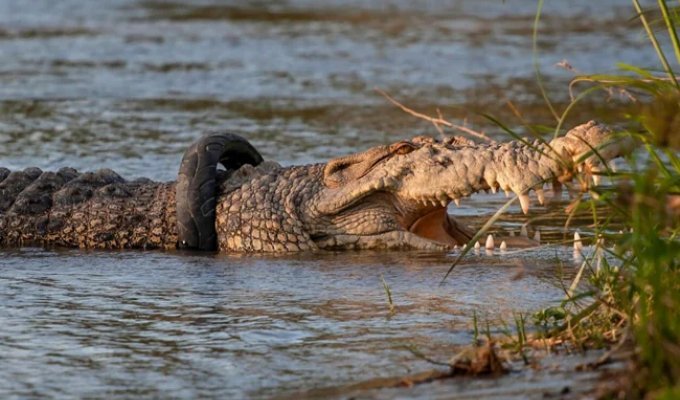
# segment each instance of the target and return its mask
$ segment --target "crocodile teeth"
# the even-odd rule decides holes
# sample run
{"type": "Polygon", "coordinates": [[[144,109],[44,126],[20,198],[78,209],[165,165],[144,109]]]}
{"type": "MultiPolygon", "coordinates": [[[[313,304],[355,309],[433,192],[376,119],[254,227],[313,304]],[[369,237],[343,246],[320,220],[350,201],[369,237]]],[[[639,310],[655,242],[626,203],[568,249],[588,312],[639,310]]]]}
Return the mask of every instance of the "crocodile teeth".
{"type": "Polygon", "coordinates": [[[499,185],[497,181],[493,180],[490,182],[489,183],[489,190],[490,188],[492,192],[497,193],[498,191],[498,187],[499,185]]]}
{"type": "Polygon", "coordinates": [[[493,235],[489,234],[487,237],[485,245],[485,248],[489,250],[493,250],[495,246],[493,235]]]}
{"type": "Polygon", "coordinates": [[[530,200],[528,195],[526,194],[519,194],[518,197],[520,202],[521,208],[524,214],[528,214],[530,205],[530,200]]]}
{"type": "Polygon", "coordinates": [[[599,175],[592,175],[592,179],[593,183],[595,186],[599,186],[601,182],[601,176],[599,175]]]}
{"type": "Polygon", "coordinates": [[[539,204],[544,205],[545,205],[545,196],[544,192],[542,188],[537,188],[535,190],[539,204]]]}
{"type": "Polygon", "coordinates": [[[522,225],[520,231],[520,236],[527,237],[528,237],[528,233],[527,230],[526,225],[522,225]]]}
{"type": "Polygon", "coordinates": [[[534,233],[534,238],[533,238],[536,242],[540,243],[541,239],[541,235],[540,230],[536,230],[535,235],[534,233]]]}
{"type": "Polygon", "coordinates": [[[510,191],[506,189],[504,189],[505,197],[508,198],[510,197],[510,191]]]}
{"type": "Polygon", "coordinates": [[[438,197],[440,204],[442,207],[446,207],[448,203],[448,198],[446,194],[442,192],[442,193],[439,194],[438,197]]]}
{"type": "Polygon", "coordinates": [[[578,232],[575,232],[574,235],[574,242],[573,247],[575,251],[579,251],[582,250],[583,246],[580,235],[578,232]]]}
{"type": "Polygon", "coordinates": [[[505,241],[502,241],[499,247],[499,248],[502,252],[507,250],[507,245],[505,241]]]}
{"type": "Polygon", "coordinates": [[[460,199],[458,198],[454,198],[454,202],[458,208],[459,206],[460,208],[460,199]]]}
{"type": "Polygon", "coordinates": [[[608,164],[609,169],[613,172],[616,172],[617,170],[616,164],[614,160],[610,160],[608,164]]]}
{"type": "Polygon", "coordinates": [[[479,241],[477,241],[474,246],[474,248],[478,250],[478,248],[479,250],[481,246],[479,241]]]}

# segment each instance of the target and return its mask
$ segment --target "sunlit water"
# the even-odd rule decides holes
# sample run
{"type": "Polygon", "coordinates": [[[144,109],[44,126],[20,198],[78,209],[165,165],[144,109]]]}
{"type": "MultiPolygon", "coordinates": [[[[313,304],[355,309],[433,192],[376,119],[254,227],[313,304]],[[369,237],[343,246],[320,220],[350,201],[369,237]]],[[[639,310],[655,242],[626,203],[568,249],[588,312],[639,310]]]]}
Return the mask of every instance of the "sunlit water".
{"type": "MultiPolygon", "coordinates": [[[[372,90],[377,86],[434,112],[437,106],[450,113],[470,105],[502,109],[508,100],[534,106],[539,103],[533,82],[531,40],[535,1],[389,1],[378,6],[356,1],[227,2],[93,1],[0,1],[0,165],[16,169],[35,165],[47,170],[69,165],[83,170],[110,166],[126,177],[144,176],[164,180],[174,179],[183,149],[206,129],[229,129],[245,134],[266,157],[286,164],[313,162],[417,134],[437,134],[433,127],[398,111],[372,90]]],[[[36,249],[0,250],[0,397],[216,397],[225,398],[293,396],[317,388],[337,388],[371,378],[402,375],[432,367],[405,349],[409,344],[444,361],[472,338],[471,314],[499,323],[553,304],[563,295],[560,282],[576,273],[569,249],[558,246],[516,255],[471,255],[440,284],[455,256],[403,252],[318,254],[282,257],[238,257],[156,252],[92,252],[36,249]],[[397,312],[391,315],[381,276],[390,287],[397,312]]],[[[644,38],[628,20],[633,14],[625,1],[547,2],[541,27],[539,63],[548,83],[563,90],[573,73],[553,66],[564,58],[582,73],[613,70],[615,61],[647,65],[654,55],[639,49],[644,38]]],[[[476,196],[454,212],[466,216],[477,226],[504,203],[502,196],[476,196]]],[[[564,204],[556,203],[547,210],[537,207],[532,224],[554,241],[565,237],[556,218],[564,204]]],[[[528,220],[514,206],[498,229],[516,231],[528,220]]],[[[412,392],[370,393],[366,396],[430,396],[438,390],[418,389],[412,392]]],[[[538,392],[573,384],[567,376],[533,387],[538,392]]],[[[507,394],[521,392],[523,381],[506,382],[507,394]]]]}

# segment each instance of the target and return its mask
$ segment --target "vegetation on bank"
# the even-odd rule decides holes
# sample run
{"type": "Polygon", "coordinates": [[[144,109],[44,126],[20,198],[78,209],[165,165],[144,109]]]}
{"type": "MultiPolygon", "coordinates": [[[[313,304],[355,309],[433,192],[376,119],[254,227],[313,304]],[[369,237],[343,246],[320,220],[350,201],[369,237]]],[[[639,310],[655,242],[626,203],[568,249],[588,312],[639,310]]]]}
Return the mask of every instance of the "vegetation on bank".
{"type": "MultiPolygon", "coordinates": [[[[597,240],[596,249],[584,258],[581,270],[569,288],[565,288],[565,297],[560,305],[542,310],[534,315],[535,333],[528,338],[525,324],[529,323],[522,314],[518,317],[511,342],[519,352],[532,341],[557,342],[568,341],[572,346],[581,347],[628,344],[633,346],[637,367],[626,391],[629,397],[680,398],[680,231],[680,84],[676,70],[680,72],[680,38],[677,31],[680,21],[680,6],[670,7],[667,1],[659,0],[656,9],[642,9],[639,0],[631,0],[644,32],[657,55],[661,69],[620,64],[620,73],[576,76],[569,88],[572,92],[577,86],[583,90],[577,94],[572,93],[572,102],[561,112],[550,103],[549,95],[542,90],[545,99],[556,120],[556,133],[575,104],[598,92],[623,94],[633,106],[625,106],[625,122],[620,134],[635,139],[640,148],[626,159],[623,167],[616,170],[606,165],[599,171],[591,171],[593,175],[608,178],[612,185],[594,186],[585,181],[576,184],[589,189],[575,198],[570,211],[587,210],[592,214],[592,227],[597,240]],[[610,211],[608,216],[597,215],[603,204],[610,211]]],[[[542,1],[539,1],[534,40],[538,31],[542,1]]],[[[540,73],[537,67],[538,82],[541,86],[540,73]]]]}

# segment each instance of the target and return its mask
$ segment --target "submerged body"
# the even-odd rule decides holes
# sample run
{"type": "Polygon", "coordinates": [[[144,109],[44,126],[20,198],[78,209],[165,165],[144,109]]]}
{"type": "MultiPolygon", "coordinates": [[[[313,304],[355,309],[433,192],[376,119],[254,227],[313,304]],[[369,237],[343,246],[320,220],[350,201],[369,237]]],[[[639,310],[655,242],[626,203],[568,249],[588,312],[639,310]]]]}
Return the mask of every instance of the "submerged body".
{"type": "MultiPolygon", "coordinates": [[[[474,233],[446,214],[447,204],[480,191],[500,189],[516,193],[524,211],[529,211],[529,190],[535,190],[539,201],[543,199],[543,185],[551,182],[556,185],[571,179],[578,163],[589,170],[597,165],[599,157],[585,156],[595,146],[600,156],[608,160],[621,154],[625,148],[619,141],[611,144],[612,133],[608,128],[591,121],[550,142],[530,145],[518,142],[479,145],[458,137],[442,142],[430,138],[419,137],[314,165],[283,167],[271,162],[262,162],[255,166],[247,164],[217,174],[214,201],[210,194],[198,196],[203,207],[198,210],[213,219],[217,250],[227,252],[290,252],[320,249],[376,249],[411,248],[429,250],[445,250],[468,241],[474,233]]],[[[0,246],[18,246],[30,244],[93,248],[174,248],[181,245],[176,214],[184,206],[175,200],[188,189],[184,185],[139,180],[128,183],[110,170],[79,174],[68,168],[55,173],[28,169],[18,172],[0,171],[0,246]]]]}

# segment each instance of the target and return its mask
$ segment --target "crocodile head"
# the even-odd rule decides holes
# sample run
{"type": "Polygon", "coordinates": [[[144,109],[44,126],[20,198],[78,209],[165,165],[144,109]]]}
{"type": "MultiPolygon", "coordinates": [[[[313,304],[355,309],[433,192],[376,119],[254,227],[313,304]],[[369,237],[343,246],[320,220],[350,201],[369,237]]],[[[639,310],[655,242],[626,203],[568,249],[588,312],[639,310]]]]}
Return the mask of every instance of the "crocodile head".
{"type": "Polygon", "coordinates": [[[448,204],[483,190],[514,192],[518,197],[524,212],[528,212],[530,203],[530,191],[534,192],[538,202],[544,202],[543,186],[551,182],[561,193],[561,183],[569,181],[579,174],[588,176],[598,169],[600,163],[621,155],[629,149],[630,143],[621,139],[615,139],[612,130],[593,121],[577,127],[548,143],[533,143],[511,142],[499,144],[475,144],[465,139],[455,138],[440,141],[422,136],[332,160],[323,167],[323,187],[307,205],[307,226],[311,237],[319,248],[398,248],[443,249],[468,242],[474,233],[446,213],[448,204]]]}

